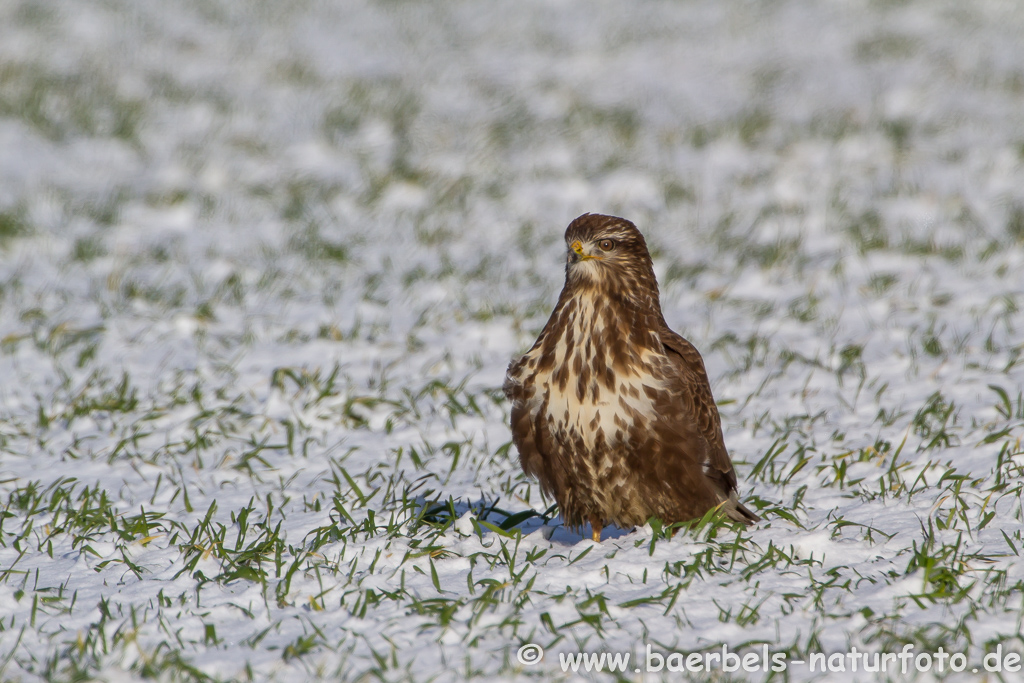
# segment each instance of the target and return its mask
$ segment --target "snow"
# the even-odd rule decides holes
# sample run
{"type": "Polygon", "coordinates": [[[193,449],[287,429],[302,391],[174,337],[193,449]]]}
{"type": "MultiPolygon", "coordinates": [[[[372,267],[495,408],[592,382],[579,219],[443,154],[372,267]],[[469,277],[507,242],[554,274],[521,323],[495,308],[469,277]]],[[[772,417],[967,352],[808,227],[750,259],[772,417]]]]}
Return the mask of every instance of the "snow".
{"type": "MultiPolygon", "coordinates": [[[[448,680],[582,677],[558,668],[558,653],[758,651],[762,642],[794,659],[816,652],[961,650],[977,668],[988,651],[1020,649],[1021,602],[1024,273],[1024,11],[1015,2],[646,2],[408,3],[270,3],[23,0],[0,5],[0,676],[3,680],[185,678],[448,680]],[[508,361],[533,341],[561,288],[564,226],[583,211],[616,213],[637,222],[652,247],[667,321],[703,351],[744,497],[766,520],[748,531],[719,526],[667,536],[655,526],[606,530],[600,544],[564,527],[517,465],[500,388],[508,361]],[[516,661],[525,642],[548,650],[539,665],[516,661]],[[507,530],[506,515],[537,512],[507,530]]],[[[629,679],[656,680],[668,673],[626,672],[629,679]]],[[[794,665],[795,681],[815,675],[794,665]]]]}

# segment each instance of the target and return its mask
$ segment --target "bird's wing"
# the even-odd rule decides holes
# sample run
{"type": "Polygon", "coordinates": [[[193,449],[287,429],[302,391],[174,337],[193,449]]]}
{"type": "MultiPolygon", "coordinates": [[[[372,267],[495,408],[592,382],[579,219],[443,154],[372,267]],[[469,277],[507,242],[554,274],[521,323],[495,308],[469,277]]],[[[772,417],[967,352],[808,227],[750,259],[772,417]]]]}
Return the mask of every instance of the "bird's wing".
{"type": "Polygon", "coordinates": [[[551,454],[554,446],[547,422],[543,418],[546,406],[535,404],[533,393],[536,389],[532,382],[525,381],[523,372],[526,361],[525,356],[510,363],[502,390],[512,405],[510,424],[514,444],[519,452],[520,463],[527,476],[536,476],[546,493],[553,493],[555,489],[563,484],[564,473],[554,472],[551,454]]]}
{"type": "Polygon", "coordinates": [[[737,489],[737,480],[729,455],[724,443],[720,417],[711,390],[708,378],[701,355],[691,343],[662,323],[660,333],[663,344],[673,362],[676,373],[675,379],[678,384],[678,395],[684,409],[692,418],[709,446],[707,450],[708,458],[706,474],[727,497],[737,489]]]}

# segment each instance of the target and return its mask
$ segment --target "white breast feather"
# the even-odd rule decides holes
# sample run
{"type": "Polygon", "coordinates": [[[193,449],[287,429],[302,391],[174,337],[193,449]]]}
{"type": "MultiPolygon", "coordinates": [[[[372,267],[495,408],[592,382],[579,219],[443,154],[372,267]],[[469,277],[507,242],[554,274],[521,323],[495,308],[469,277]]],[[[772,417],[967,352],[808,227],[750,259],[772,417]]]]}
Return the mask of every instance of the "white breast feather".
{"type": "MultiPolygon", "coordinates": [[[[534,379],[537,386],[529,405],[530,412],[534,413],[539,410],[543,401],[547,398],[547,413],[556,439],[570,432],[579,434],[588,448],[595,447],[598,429],[603,432],[606,443],[612,447],[616,445],[616,433],[621,430],[624,435],[633,422],[632,414],[621,407],[619,400],[621,396],[629,407],[649,419],[656,417],[653,404],[644,389],[644,385],[656,389],[661,389],[661,382],[650,376],[616,373],[614,393],[602,384],[598,401],[594,403],[588,395],[581,402],[577,395],[577,378],[572,374],[563,392],[553,379],[554,371],[537,375],[534,379]],[[616,426],[616,415],[626,424],[624,428],[616,426]]],[[[555,348],[555,370],[564,363],[572,363],[577,350],[585,355],[585,339],[592,334],[599,335],[605,326],[605,321],[597,314],[590,302],[584,299],[567,325],[573,329],[574,349],[569,349],[564,336],[557,341],[555,348]]],[[[606,350],[592,345],[590,351],[592,357],[583,356],[583,364],[601,367],[611,362],[606,350]]],[[[656,352],[645,349],[641,355],[645,365],[650,366],[656,352]]],[[[611,462],[602,463],[602,469],[610,468],[611,462]]],[[[534,353],[540,354],[539,347],[534,353]]]]}

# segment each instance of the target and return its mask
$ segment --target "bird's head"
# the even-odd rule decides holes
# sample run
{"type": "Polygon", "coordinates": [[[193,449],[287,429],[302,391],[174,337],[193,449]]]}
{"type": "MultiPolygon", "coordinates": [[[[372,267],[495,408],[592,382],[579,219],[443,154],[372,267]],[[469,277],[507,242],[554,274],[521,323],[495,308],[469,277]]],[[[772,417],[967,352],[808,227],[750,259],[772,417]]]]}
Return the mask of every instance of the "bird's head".
{"type": "Polygon", "coordinates": [[[599,289],[606,292],[620,294],[632,300],[652,295],[657,303],[657,285],[653,270],[653,266],[644,237],[633,223],[622,218],[596,214],[584,214],[571,222],[564,235],[567,248],[566,285],[599,289]]]}

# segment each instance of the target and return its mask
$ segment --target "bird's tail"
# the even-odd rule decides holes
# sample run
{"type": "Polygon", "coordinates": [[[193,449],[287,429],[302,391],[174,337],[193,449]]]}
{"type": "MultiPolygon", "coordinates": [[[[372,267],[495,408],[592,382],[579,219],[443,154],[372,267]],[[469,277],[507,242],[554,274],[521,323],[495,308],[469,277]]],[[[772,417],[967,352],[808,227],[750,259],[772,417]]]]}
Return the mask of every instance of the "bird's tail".
{"type": "Polygon", "coordinates": [[[734,494],[725,506],[723,506],[726,516],[731,519],[749,525],[761,521],[760,517],[738,502],[734,494]]]}

